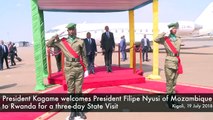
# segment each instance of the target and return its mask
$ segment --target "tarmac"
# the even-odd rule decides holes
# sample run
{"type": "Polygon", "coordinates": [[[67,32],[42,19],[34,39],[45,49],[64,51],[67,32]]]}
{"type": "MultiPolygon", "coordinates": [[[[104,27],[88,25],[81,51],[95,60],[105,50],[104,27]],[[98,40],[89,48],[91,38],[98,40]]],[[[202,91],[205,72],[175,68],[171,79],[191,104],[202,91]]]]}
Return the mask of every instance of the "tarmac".
{"type": "MultiPolygon", "coordinates": [[[[206,87],[213,88],[213,79],[210,74],[213,74],[213,58],[213,40],[201,40],[197,41],[195,40],[193,41],[185,41],[183,46],[181,50],[181,57],[184,73],[185,74],[180,75],[178,79],[178,84],[188,84],[196,86],[206,87]]],[[[11,66],[11,69],[5,69],[2,71],[0,71],[0,93],[33,93],[38,92],[34,90],[36,83],[35,76],[34,55],[34,51],[33,47],[18,47],[18,55],[24,60],[20,62],[16,61],[18,65],[14,66],[11,66]]],[[[87,117],[87,120],[139,120],[143,119],[154,120],[186,120],[192,119],[195,120],[213,120],[213,113],[209,112],[198,112],[194,113],[190,112],[127,112],[123,113],[119,112],[92,112],[90,113],[86,113],[87,117]]],[[[161,77],[161,81],[165,81],[164,68],[164,62],[165,54],[164,50],[160,50],[159,57],[159,74],[161,77]]],[[[144,76],[149,76],[152,72],[152,53],[149,53],[149,61],[143,63],[144,76]]],[[[60,112],[49,119],[52,120],[65,120],[69,113],[67,112],[60,112]]],[[[104,58],[102,54],[98,54],[95,60],[96,66],[104,66],[104,58]]],[[[118,53],[113,53],[113,64],[117,65],[118,57],[118,53]]],[[[129,67],[129,58],[126,62],[121,62],[121,66],[125,67],[129,67]]],[[[52,62],[53,71],[56,71],[55,62],[54,56],[52,58],[52,62]]],[[[38,119],[41,120],[52,113],[46,113],[38,119]]],[[[139,68],[139,53],[137,53],[137,68],[139,68]]],[[[47,80],[45,78],[43,83],[47,84],[47,80]]],[[[126,55],[129,56],[129,53],[126,55]]],[[[44,91],[39,91],[40,92],[44,91]]]]}

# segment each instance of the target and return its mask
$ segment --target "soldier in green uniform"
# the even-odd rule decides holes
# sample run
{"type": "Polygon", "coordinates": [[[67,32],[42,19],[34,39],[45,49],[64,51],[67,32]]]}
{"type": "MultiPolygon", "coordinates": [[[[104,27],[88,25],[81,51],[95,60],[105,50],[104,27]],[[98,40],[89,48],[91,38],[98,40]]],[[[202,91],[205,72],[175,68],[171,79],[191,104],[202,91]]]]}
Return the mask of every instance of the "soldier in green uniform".
{"type": "MultiPolygon", "coordinates": [[[[66,80],[67,81],[68,91],[70,93],[82,93],[82,85],[84,78],[84,68],[87,68],[88,64],[87,65],[85,46],[84,41],[76,37],[76,24],[72,23],[71,23],[66,26],[68,33],[68,38],[64,39],[67,40],[63,42],[64,38],[60,40],[58,35],[53,36],[47,43],[48,48],[49,47],[53,47],[56,46],[60,48],[64,54],[65,56],[65,68],[64,68],[66,80]],[[72,54],[68,48],[68,47],[72,47],[70,48],[80,57],[76,58],[74,54],[72,54]],[[84,64],[82,66],[81,62],[82,63],[84,64]]],[[[75,116],[79,115],[82,119],[86,119],[86,117],[84,113],[82,112],[71,112],[69,119],[70,120],[74,120],[75,116]]]]}
{"type": "Polygon", "coordinates": [[[174,103],[173,101],[171,105],[171,94],[175,94],[175,89],[176,83],[179,73],[179,69],[183,70],[182,69],[182,66],[180,69],[180,60],[179,55],[180,51],[181,41],[180,37],[176,36],[177,28],[178,30],[179,24],[177,23],[172,23],[168,25],[169,30],[170,28],[170,33],[167,34],[164,32],[158,35],[156,39],[154,41],[160,44],[164,45],[166,52],[165,65],[164,67],[166,79],[166,90],[168,95],[169,93],[169,107],[172,107],[170,106],[174,103]],[[176,53],[173,52],[172,47],[173,45],[173,49],[177,50],[176,51],[176,53]],[[166,41],[166,38],[168,38],[168,41],[166,41]],[[170,45],[168,44],[171,43],[170,45]]]}

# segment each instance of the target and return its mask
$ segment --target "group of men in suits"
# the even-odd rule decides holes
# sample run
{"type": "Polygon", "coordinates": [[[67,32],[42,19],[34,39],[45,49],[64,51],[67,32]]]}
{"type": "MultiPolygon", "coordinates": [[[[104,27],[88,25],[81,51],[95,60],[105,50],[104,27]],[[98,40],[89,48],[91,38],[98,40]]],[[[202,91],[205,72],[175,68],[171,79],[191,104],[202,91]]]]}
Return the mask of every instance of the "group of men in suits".
{"type": "MultiPolygon", "coordinates": [[[[112,67],[111,69],[112,61],[112,52],[114,51],[115,47],[114,37],[113,33],[109,31],[109,27],[107,26],[105,26],[105,31],[107,31],[103,33],[101,39],[101,45],[102,51],[104,55],[104,57],[106,69],[107,72],[112,72],[112,67]]],[[[95,72],[94,67],[94,63],[95,57],[97,54],[97,49],[95,39],[91,38],[91,34],[92,33],[88,32],[85,39],[84,39],[86,50],[86,54],[88,62],[88,69],[89,73],[90,73],[94,74],[95,72]]]]}
{"type": "MultiPolygon", "coordinates": [[[[113,33],[109,31],[109,27],[107,26],[105,26],[105,31],[107,31],[103,33],[101,39],[101,46],[104,57],[106,69],[107,72],[112,72],[112,67],[111,69],[112,61],[112,52],[114,51],[115,47],[114,37],[113,33]]],[[[90,74],[95,74],[95,67],[94,60],[95,62],[95,57],[97,54],[97,49],[96,42],[94,38],[91,38],[91,33],[89,32],[87,32],[86,37],[87,38],[83,39],[85,45],[86,51],[86,55],[88,64],[88,68],[87,69],[90,74]]],[[[60,57],[57,57],[56,59],[58,70],[59,72],[61,69],[61,61],[60,57]]]]}

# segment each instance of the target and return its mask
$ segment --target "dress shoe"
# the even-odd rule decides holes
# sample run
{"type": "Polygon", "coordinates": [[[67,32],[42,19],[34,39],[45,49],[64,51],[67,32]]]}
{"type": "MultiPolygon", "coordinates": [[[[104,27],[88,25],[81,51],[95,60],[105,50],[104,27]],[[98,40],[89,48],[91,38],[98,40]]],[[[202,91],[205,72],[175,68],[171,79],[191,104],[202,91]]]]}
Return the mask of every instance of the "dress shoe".
{"type": "Polygon", "coordinates": [[[82,112],[78,112],[79,116],[83,119],[87,119],[86,115],[82,112]]]}
{"type": "Polygon", "coordinates": [[[181,103],[177,101],[172,101],[172,104],[179,105],[181,105],[181,103]]]}
{"type": "Polygon", "coordinates": [[[109,67],[107,65],[107,72],[109,72],[109,67]]]}
{"type": "Polygon", "coordinates": [[[70,117],[69,115],[69,120],[74,120],[76,115],[76,112],[71,112],[70,117]]]}
{"type": "Polygon", "coordinates": [[[93,68],[91,71],[92,74],[95,74],[95,72],[93,68]]]}
{"type": "Polygon", "coordinates": [[[109,69],[109,72],[112,72],[111,66],[109,69]]]}
{"type": "Polygon", "coordinates": [[[173,107],[173,103],[171,101],[167,101],[167,104],[168,108],[173,109],[175,109],[173,107]]]}

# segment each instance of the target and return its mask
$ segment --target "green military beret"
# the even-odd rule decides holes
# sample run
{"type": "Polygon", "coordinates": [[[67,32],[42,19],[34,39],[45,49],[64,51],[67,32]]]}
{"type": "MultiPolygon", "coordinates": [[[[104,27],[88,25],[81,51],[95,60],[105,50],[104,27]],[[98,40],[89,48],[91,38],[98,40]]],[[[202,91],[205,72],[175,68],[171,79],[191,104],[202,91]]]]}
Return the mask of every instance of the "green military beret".
{"type": "Polygon", "coordinates": [[[178,28],[179,26],[178,22],[174,23],[172,23],[168,25],[169,30],[170,29],[174,28],[178,28]]]}
{"type": "Polygon", "coordinates": [[[76,28],[76,24],[74,23],[70,23],[65,27],[68,29],[75,29],[76,28]]]}

